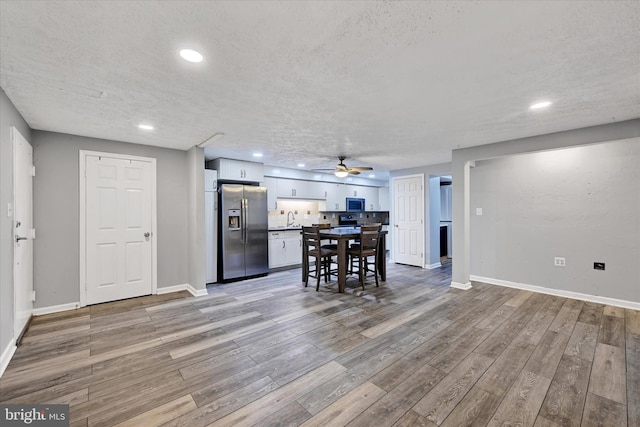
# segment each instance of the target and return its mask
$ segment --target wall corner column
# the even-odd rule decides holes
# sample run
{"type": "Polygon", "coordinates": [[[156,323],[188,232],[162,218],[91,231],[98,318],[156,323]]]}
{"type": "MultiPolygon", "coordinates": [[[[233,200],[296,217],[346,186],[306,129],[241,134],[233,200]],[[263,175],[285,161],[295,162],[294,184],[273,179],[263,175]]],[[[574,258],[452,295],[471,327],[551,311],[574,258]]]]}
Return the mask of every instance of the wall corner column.
{"type": "Polygon", "coordinates": [[[206,291],[206,261],[205,257],[206,249],[205,241],[204,196],[204,168],[205,164],[204,157],[204,150],[196,146],[187,151],[188,161],[189,185],[188,208],[188,215],[189,221],[188,226],[189,240],[188,238],[189,258],[188,264],[189,266],[189,285],[198,293],[198,291],[206,291]]]}
{"type": "Polygon", "coordinates": [[[452,192],[452,239],[453,251],[452,280],[449,287],[466,290],[471,288],[470,275],[470,169],[474,163],[458,157],[454,150],[452,162],[452,179],[453,183],[452,192]]]}

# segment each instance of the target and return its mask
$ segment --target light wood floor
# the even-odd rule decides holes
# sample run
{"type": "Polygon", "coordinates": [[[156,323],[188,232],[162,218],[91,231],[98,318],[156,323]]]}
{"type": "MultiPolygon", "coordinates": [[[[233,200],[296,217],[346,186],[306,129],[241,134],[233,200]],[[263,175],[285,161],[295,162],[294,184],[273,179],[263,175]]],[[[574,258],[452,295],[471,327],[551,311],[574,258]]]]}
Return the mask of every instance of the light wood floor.
{"type": "Polygon", "coordinates": [[[36,318],[0,382],[0,400],[4,403],[69,403],[73,426],[135,425],[234,426],[316,425],[321,426],[435,426],[489,425],[554,426],[569,425],[640,426],[640,312],[477,283],[468,292],[448,288],[451,264],[432,271],[390,264],[387,283],[368,285],[364,293],[351,281],[346,295],[325,286],[317,293],[313,287],[302,287],[298,270],[279,272],[260,279],[210,287],[207,297],[193,298],[184,293],[139,298],[36,318]]]}

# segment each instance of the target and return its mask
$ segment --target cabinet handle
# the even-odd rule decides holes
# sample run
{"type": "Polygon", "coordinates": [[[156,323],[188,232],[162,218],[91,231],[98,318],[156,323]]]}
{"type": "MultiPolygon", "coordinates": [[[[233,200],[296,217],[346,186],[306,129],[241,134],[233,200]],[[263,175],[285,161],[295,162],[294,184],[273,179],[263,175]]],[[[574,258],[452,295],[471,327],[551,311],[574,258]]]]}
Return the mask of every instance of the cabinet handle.
{"type": "Polygon", "coordinates": [[[285,248],[286,245],[284,239],[283,241],[283,246],[281,247],[285,248]]]}

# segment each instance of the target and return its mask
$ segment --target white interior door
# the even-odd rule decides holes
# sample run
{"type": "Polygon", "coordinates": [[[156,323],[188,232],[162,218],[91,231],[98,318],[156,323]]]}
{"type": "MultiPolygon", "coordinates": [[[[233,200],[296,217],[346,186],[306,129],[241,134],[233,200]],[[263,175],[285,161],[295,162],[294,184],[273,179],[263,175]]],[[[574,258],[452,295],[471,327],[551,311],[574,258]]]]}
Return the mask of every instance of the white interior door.
{"type": "Polygon", "coordinates": [[[20,134],[16,128],[11,128],[14,152],[14,191],[13,195],[14,255],[14,337],[19,337],[29,320],[33,311],[32,293],[33,289],[33,236],[34,238],[32,204],[33,160],[32,148],[28,141],[20,134]]]}
{"type": "Polygon", "coordinates": [[[423,176],[412,176],[408,177],[393,178],[394,202],[394,262],[399,263],[424,267],[423,255],[424,251],[424,223],[423,219],[424,211],[424,203],[423,176]]]}
{"type": "Polygon", "coordinates": [[[85,229],[86,251],[84,272],[86,276],[86,305],[150,294],[154,292],[153,277],[153,231],[155,175],[155,166],[151,161],[130,159],[100,155],[85,155],[85,229]]]}

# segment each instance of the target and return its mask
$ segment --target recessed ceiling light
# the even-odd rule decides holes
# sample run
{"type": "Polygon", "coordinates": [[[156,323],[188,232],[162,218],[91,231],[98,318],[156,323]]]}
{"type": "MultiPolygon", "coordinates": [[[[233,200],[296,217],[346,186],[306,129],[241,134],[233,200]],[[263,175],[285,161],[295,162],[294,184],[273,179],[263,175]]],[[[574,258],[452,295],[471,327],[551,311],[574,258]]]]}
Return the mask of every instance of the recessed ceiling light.
{"type": "Polygon", "coordinates": [[[375,174],[369,174],[368,177],[371,178],[375,178],[375,174]]]}
{"type": "Polygon", "coordinates": [[[146,130],[151,131],[149,130],[154,130],[154,127],[152,125],[144,124],[139,124],[138,127],[139,129],[146,130]]]}
{"type": "Polygon", "coordinates": [[[258,152],[254,152],[253,155],[255,157],[263,157],[263,154],[258,152]]]}
{"type": "Polygon", "coordinates": [[[303,163],[299,163],[296,165],[300,168],[306,167],[305,166],[305,164],[303,163]]]}
{"type": "Polygon", "coordinates": [[[179,53],[181,57],[187,61],[195,63],[202,62],[203,60],[203,55],[198,52],[194,50],[190,49],[182,49],[179,53]]]}
{"type": "Polygon", "coordinates": [[[541,102],[540,102],[530,105],[529,109],[535,110],[545,108],[551,105],[553,103],[549,101],[543,101],[541,102]]]}

